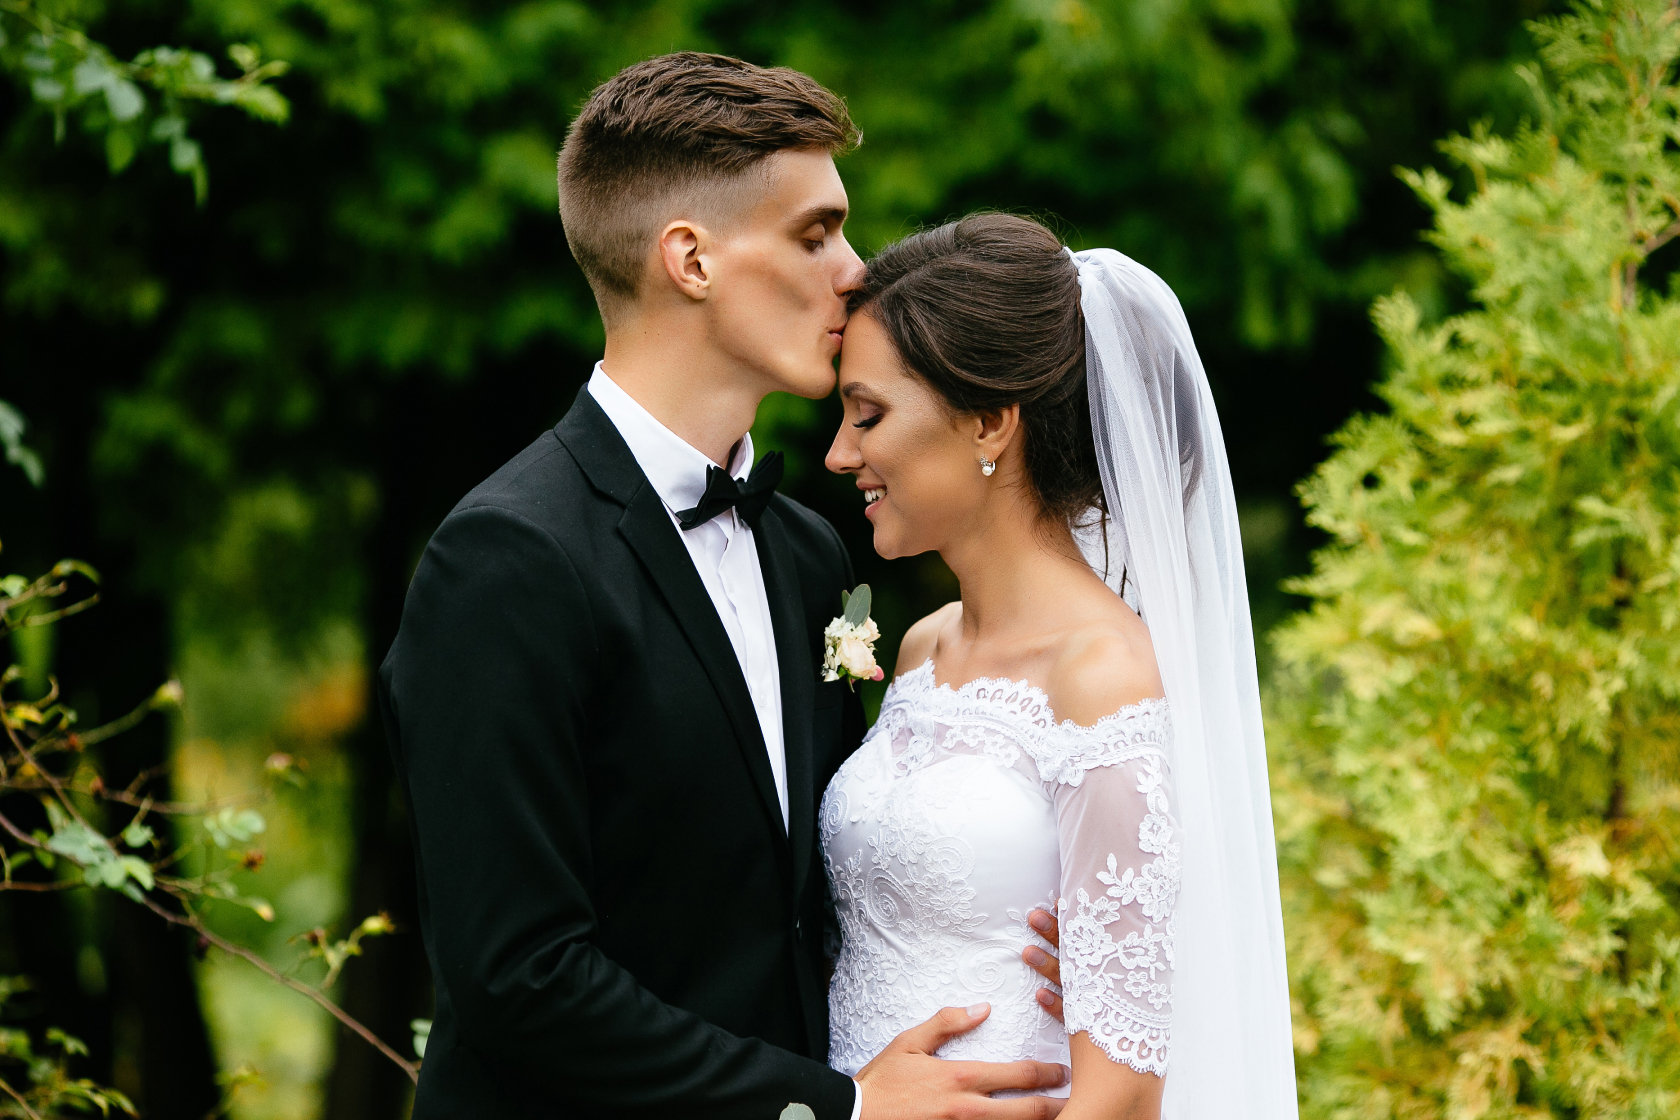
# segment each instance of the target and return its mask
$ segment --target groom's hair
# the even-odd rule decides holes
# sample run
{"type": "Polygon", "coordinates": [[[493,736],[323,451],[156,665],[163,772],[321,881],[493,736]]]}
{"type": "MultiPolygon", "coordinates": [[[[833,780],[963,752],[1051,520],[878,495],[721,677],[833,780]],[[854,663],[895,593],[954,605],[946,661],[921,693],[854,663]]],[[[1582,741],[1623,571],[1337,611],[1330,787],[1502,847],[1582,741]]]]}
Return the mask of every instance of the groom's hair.
{"type": "Polygon", "coordinates": [[[695,206],[712,211],[749,200],[737,196],[742,185],[762,185],[761,164],[766,157],[783,150],[821,150],[837,154],[853,148],[861,139],[842,100],[806,75],[788,68],[762,68],[726,55],[681,52],[636,63],[595,89],[570,128],[558,164],[559,207],[568,244],[605,311],[607,303],[635,298],[651,244],[675,208],[695,206]]]}

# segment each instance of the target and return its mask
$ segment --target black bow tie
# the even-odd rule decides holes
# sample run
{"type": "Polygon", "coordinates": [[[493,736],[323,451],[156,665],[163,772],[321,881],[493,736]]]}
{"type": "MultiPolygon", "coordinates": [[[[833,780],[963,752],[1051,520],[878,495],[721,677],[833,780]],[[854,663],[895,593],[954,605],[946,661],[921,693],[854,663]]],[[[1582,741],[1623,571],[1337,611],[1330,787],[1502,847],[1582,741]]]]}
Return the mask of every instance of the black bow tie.
{"type": "Polygon", "coordinates": [[[734,507],[749,527],[756,529],[759,517],[768,504],[783,476],[783,454],[778,451],[767,454],[756,464],[743,484],[726,471],[714,465],[708,468],[706,488],[697,506],[678,512],[679,526],[687,532],[734,507]]]}

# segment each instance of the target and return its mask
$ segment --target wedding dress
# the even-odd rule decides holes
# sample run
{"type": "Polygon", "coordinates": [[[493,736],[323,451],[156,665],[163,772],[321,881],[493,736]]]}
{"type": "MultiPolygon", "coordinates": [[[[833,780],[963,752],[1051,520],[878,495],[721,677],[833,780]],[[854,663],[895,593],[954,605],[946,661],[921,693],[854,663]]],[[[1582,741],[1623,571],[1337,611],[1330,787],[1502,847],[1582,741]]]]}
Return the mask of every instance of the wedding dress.
{"type": "Polygon", "coordinates": [[[978,1029],[947,1042],[938,1053],[947,1059],[1068,1061],[1068,1031],[1084,1030],[1115,1061],[1164,1076],[1170,1053],[1173,923],[1180,868],[1167,753],[1170,727],[1164,698],[1128,706],[1088,727],[1056,719],[1042,691],[1024,682],[976,679],[955,689],[936,684],[931,660],[891,684],[873,730],[828,786],[820,814],[824,853],[842,938],[830,998],[830,1064],[853,1075],[899,1034],[946,1006],[990,1002],[991,1014],[978,1029]],[[1033,998],[1042,981],[1019,956],[1029,942],[1050,948],[1024,920],[1034,907],[1056,913],[1058,899],[1066,900],[1061,911],[1065,1030],[1033,998]]]}
{"type": "Polygon", "coordinates": [[[853,1074],[901,1032],[944,1006],[991,1002],[990,1018],[940,1051],[949,1058],[1067,1060],[1066,1033],[1033,1003],[1038,980],[1018,956],[1036,938],[1023,921],[1031,907],[1059,903],[1066,1031],[1085,1032],[1113,1060],[1165,1077],[1162,1120],[1296,1120],[1297,1107],[1281,909],[1254,648],[1234,491],[1215,404],[1185,316],[1171,288],[1151,271],[1112,249],[1068,253],[1078,269],[1092,427],[1107,516],[1086,518],[1075,534],[1090,565],[1148,626],[1166,698],[1126,708],[1087,728],[1056,720],[1043,693],[1025,682],[977,680],[952,688],[936,684],[931,662],[905,673],[890,687],[876,728],[830,784],[822,809],[822,838],[843,938],[831,991],[831,1064],[853,1074]]]}

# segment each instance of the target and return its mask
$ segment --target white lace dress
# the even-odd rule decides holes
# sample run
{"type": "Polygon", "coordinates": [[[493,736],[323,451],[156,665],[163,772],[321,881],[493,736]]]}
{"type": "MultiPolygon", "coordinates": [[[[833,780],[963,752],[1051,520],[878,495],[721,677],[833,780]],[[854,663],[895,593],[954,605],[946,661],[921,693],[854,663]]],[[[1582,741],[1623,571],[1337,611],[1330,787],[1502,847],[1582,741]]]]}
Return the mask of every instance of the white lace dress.
{"type": "Polygon", "coordinates": [[[1179,885],[1179,840],[1170,805],[1169,718],[1164,698],[1129,706],[1088,727],[1055,720],[1044,693],[1026,682],[982,679],[955,688],[936,684],[931,660],[891,683],[875,726],[825,791],[820,819],[825,860],[842,935],[830,995],[830,1065],[853,1075],[900,1033],[946,1006],[990,1002],[991,1016],[976,1030],[946,1043],[939,1055],[952,1059],[1068,1061],[1068,1034],[1083,1031],[1116,1062],[1165,1076],[1170,1046],[1174,908],[1179,885]],[[1043,980],[1019,958],[1027,943],[1048,947],[1025,922],[1031,908],[1054,908],[1059,899],[1065,1030],[1033,999],[1043,980]]]}

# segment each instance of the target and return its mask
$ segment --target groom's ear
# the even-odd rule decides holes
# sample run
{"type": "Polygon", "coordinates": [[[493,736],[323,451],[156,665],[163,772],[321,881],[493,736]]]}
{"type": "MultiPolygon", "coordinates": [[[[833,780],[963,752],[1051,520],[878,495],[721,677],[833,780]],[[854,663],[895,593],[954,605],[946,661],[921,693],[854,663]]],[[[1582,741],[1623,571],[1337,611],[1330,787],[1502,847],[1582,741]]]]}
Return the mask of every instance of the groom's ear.
{"type": "Polygon", "coordinates": [[[708,256],[713,241],[704,226],[690,220],[678,219],[666,225],[659,236],[657,247],[665,275],[678,292],[695,301],[706,300],[712,278],[708,256]]]}

